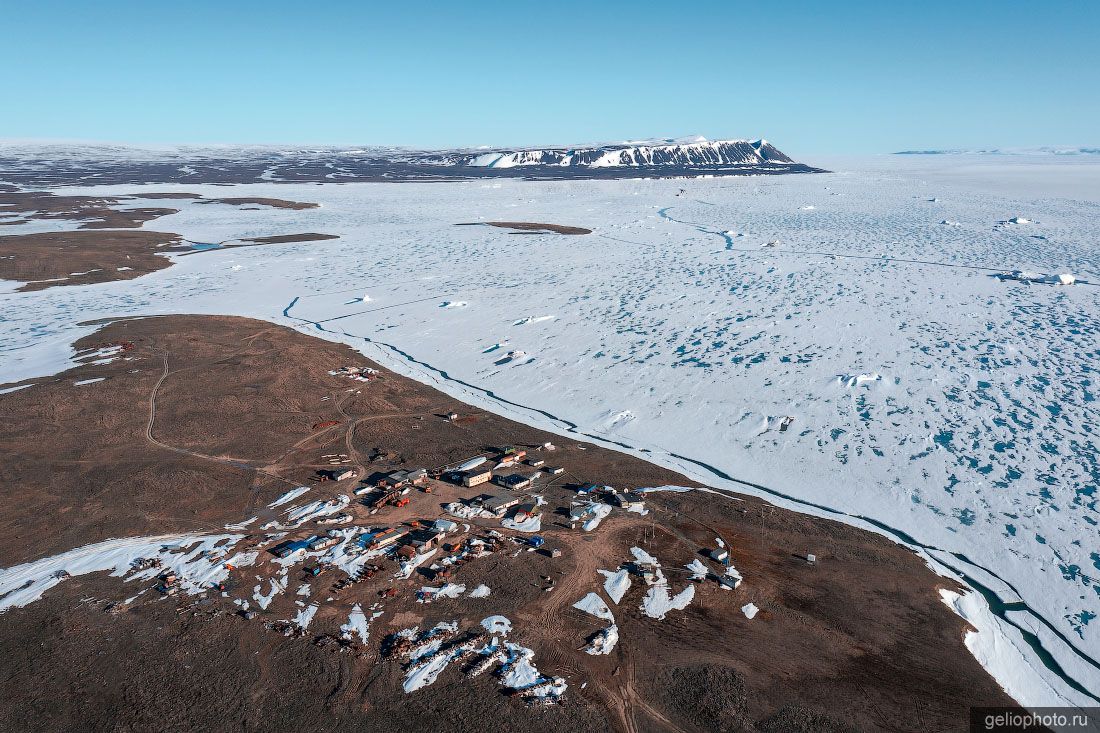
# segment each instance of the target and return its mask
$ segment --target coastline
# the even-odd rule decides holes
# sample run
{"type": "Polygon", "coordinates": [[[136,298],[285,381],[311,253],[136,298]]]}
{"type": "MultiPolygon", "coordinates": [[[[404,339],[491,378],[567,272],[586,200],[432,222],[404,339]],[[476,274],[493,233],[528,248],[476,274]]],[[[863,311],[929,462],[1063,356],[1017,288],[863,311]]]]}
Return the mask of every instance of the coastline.
{"type": "MultiPolygon", "coordinates": [[[[924,713],[937,721],[956,720],[961,727],[967,704],[999,703],[991,677],[974,686],[982,672],[962,643],[963,625],[935,596],[941,584],[916,556],[877,535],[771,506],[750,497],[728,497],[717,504],[710,493],[657,493],[649,497],[654,520],[632,519],[630,514],[612,515],[608,530],[577,537],[577,530],[543,528],[549,538],[573,539],[565,567],[581,562],[585,540],[598,540],[586,551],[598,555],[624,552],[599,543],[625,535],[618,543],[656,532],[654,551],[663,557],[675,557],[674,547],[687,532],[694,542],[709,542],[714,531],[730,539],[738,567],[745,575],[745,588],[728,596],[705,585],[697,591],[699,608],[669,626],[620,618],[627,654],[637,636],[668,650],[661,657],[682,665],[702,658],[720,666],[731,665],[749,680],[748,708],[767,715],[788,707],[816,709],[845,721],[844,694],[824,695],[824,684],[834,689],[836,672],[822,672],[816,666],[838,664],[846,681],[842,687],[859,697],[880,695],[877,685],[889,677],[896,690],[880,694],[895,695],[910,681],[899,675],[876,676],[869,671],[884,663],[936,681],[939,691],[924,713]],[[744,598],[753,598],[765,614],[737,634],[723,630],[744,598]],[[790,559],[794,545],[821,547],[820,567],[807,572],[804,564],[790,559]],[[804,683],[779,683],[777,664],[795,674],[809,674],[804,683]],[[695,647],[705,627],[707,653],[695,647]],[[777,656],[764,648],[777,644],[784,650],[777,656]],[[754,671],[769,655],[775,660],[754,671]]],[[[101,342],[134,344],[123,352],[125,360],[105,364],[92,362],[44,380],[37,398],[33,389],[0,396],[11,408],[42,410],[73,389],[98,390],[78,393],[130,406],[113,420],[121,421],[108,441],[123,446],[129,434],[144,424],[145,402],[134,397],[147,394],[161,372],[161,354],[165,354],[166,393],[158,398],[156,439],[205,454],[223,455],[283,476],[292,484],[304,477],[296,459],[285,457],[270,465],[255,452],[279,455],[283,444],[306,445],[293,436],[303,430],[309,438],[308,421],[327,417],[318,396],[334,388],[345,393],[346,379],[319,376],[332,366],[351,363],[372,364],[343,347],[250,319],[210,316],[168,316],[117,320],[105,325],[82,346],[103,349],[101,342]],[[270,386],[259,391],[247,418],[234,418],[230,408],[239,404],[238,389],[259,379],[270,386]],[[207,407],[198,408],[189,390],[209,383],[211,369],[218,369],[219,379],[207,407]],[[267,414],[289,395],[307,411],[299,417],[288,413],[273,423],[267,414]],[[267,422],[266,431],[252,428],[267,422]],[[67,387],[69,381],[87,386],[67,387]]],[[[550,436],[538,430],[455,402],[452,397],[383,369],[381,381],[362,387],[364,406],[348,404],[334,409],[355,416],[355,446],[385,446],[404,460],[431,464],[467,454],[478,446],[506,439],[539,446],[550,436]],[[458,430],[437,415],[451,409],[475,419],[458,430]],[[402,427],[401,415],[411,408],[429,422],[402,427]],[[396,413],[377,423],[370,419],[378,409],[396,413]],[[475,431],[467,438],[461,437],[466,429],[475,431]]],[[[197,486],[160,502],[166,518],[195,512],[214,529],[222,522],[249,514],[286,490],[265,474],[259,476],[258,495],[237,485],[240,471],[228,466],[217,471],[225,477],[199,492],[197,486]],[[231,502],[213,515],[206,511],[225,501],[231,502]],[[247,498],[244,508],[230,508],[247,498]]],[[[649,462],[571,440],[561,443],[555,456],[574,475],[603,479],[623,486],[689,482],[649,462]]],[[[8,609],[5,621],[30,634],[40,613],[87,615],[72,605],[76,600],[65,586],[20,609],[8,609]]],[[[570,602],[584,590],[562,585],[563,596],[495,590],[493,603],[506,604],[509,592],[527,600],[508,614],[519,621],[533,614],[523,610],[526,604],[570,602]]],[[[589,704],[613,704],[613,693],[614,666],[595,666],[584,673],[602,698],[576,692],[589,704]]],[[[80,542],[100,540],[118,533],[81,509],[82,521],[72,525],[73,538],[35,553],[54,552],[76,542],[80,532],[95,531],[80,542]]],[[[234,621],[216,615],[209,621],[191,624],[187,636],[201,659],[209,652],[206,628],[228,634],[234,621]]],[[[911,703],[902,703],[895,714],[885,698],[876,705],[851,707],[852,721],[901,721],[911,703]]],[[[99,616],[105,625],[125,621],[137,639],[145,639],[144,617],[164,604],[140,605],[116,618],[99,616]]],[[[114,494],[136,507],[144,506],[157,482],[143,478],[131,488],[114,494]]],[[[191,530],[191,520],[176,525],[156,523],[138,531],[191,530]]],[[[572,492],[549,486],[540,490],[553,505],[572,492]]],[[[431,607],[441,613],[470,613],[459,601],[431,607]]],[[[77,667],[83,663],[75,647],[62,646],[57,649],[77,667]]],[[[145,450],[132,450],[130,461],[140,477],[145,450]]],[[[95,580],[95,597],[111,599],[110,587],[95,580]]],[[[367,649],[367,660],[355,663],[355,669],[376,667],[375,653],[367,649]]],[[[101,471],[99,481],[112,481],[114,470],[92,466],[80,469],[101,471]]],[[[668,714],[686,715],[650,698],[649,705],[668,714]]],[[[24,471],[18,481],[29,490],[39,481],[24,471]]],[[[549,639],[532,642],[540,658],[547,654],[549,639]]],[[[249,630],[245,636],[264,649],[271,643],[249,630]]],[[[155,445],[149,454],[160,466],[164,454],[155,445]]],[[[404,611],[377,623],[401,624],[404,611]]],[[[86,482],[58,476],[64,485],[78,486],[86,482]]],[[[38,439],[38,450],[52,450],[49,440],[38,439]]],[[[108,501],[111,494],[96,490],[97,502],[108,501]]],[[[501,584],[500,574],[485,577],[490,584],[501,584]]],[[[109,415],[116,411],[96,408],[95,415],[109,415]]],[[[16,521],[29,507],[14,508],[16,521]]],[[[181,455],[181,469],[195,460],[181,455]]],[[[388,699],[385,686],[373,694],[388,699]]],[[[558,623],[573,624],[566,613],[558,623]]],[[[303,644],[292,638],[279,645],[303,644]]],[[[924,687],[911,693],[921,699],[924,687]]],[[[81,501],[79,491],[68,501],[81,501]]],[[[82,410],[78,401],[67,408],[82,410]]]]}

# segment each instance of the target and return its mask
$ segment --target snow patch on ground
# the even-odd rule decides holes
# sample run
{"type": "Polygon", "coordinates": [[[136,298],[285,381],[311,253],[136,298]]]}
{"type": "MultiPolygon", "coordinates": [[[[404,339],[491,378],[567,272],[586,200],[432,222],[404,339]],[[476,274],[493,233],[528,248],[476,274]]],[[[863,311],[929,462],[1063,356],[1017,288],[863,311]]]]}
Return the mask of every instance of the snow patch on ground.
{"type": "Polygon", "coordinates": [[[687,487],[669,485],[665,486],[646,488],[642,488],[636,489],[636,493],[668,492],[679,493],[694,491],[695,489],[687,487]]]}
{"type": "Polygon", "coordinates": [[[262,583],[255,586],[254,590],[253,599],[259,608],[266,610],[276,595],[280,594],[286,590],[287,582],[286,569],[284,568],[281,574],[268,579],[269,585],[268,593],[261,593],[262,583]]]}
{"type": "Polygon", "coordinates": [[[413,572],[421,565],[437,553],[437,549],[432,549],[424,553],[419,553],[412,558],[402,562],[398,571],[394,576],[396,579],[407,579],[411,577],[413,572]]]}
{"type": "Polygon", "coordinates": [[[739,587],[743,581],[743,577],[737,569],[731,563],[727,566],[724,574],[725,576],[733,579],[734,583],[733,588],[735,589],[739,587]]]}
{"type": "Polygon", "coordinates": [[[617,625],[613,624],[602,630],[592,637],[589,645],[585,650],[587,654],[594,655],[606,655],[611,653],[619,641],[619,630],[617,625]]]}
{"type": "Polygon", "coordinates": [[[487,518],[495,516],[490,512],[486,510],[459,502],[453,502],[444,506],[444,511],[453,516],[464,519],[468,519],[487,518]]]}
{"type": "Polygon", "coordinates": [[[654,556],[641,548],[635,546],[631,548],[631,552],[636,562],[643,565],[659,566],[660,564],[654,556]]]}
{"type": "Polygon", "coordinates": [[[443,654],[432,656],[423,663],[412,665],[407,672],[403,687],[405,693],[410,693],[434,683],[442,671],[447,667],[451,660],[450,656],[443,654]]]}
{"type": "Polygon", "coordinates": [[[366,644],[369,634],[369,626],[367,618],[359,604],[355,604],[350,613],[347,622],[340,627],[341,635],[346,639],[351,639],[353,634],[358,635],[362,643],[366,644]]]}
{"type": "Polygon", "coordinates": [[[270,508],[275,508],[288,503],[301,496],[310,490],[310,488],[302,486],[291,490],[285,493],[267,506],[270,508]]]}
{"type": "Polygon", "coordinates": [[[535,533],[541,531],[541,515],[529,516],[520,522],[514,518],[506,518],[501,521],[501,526],[511,530],[523,533],[535,533]]]}
{"type": "Polygon", "coordinates": [[[231,545],[242,539],[242,535],[221,534],[217,535],[168,535],[114,539],[82,547],[53,556],[0,570],[0,613],[11,607],[21,607],[41,598],[44,592],[70,577],[109,570],[111,576],[150,581],[166,570],[174,570],[180,577],[179,584],[185,592],[196,594],[209,590],[213,585],[226,579],[229,573],[224,563],[226,551],[223,545],[231,545]],[[160,560],[161,566],[136,571],[133,566],[139,558],[155,558],[160,560]]]}
{"type": "Polygon", "coordinates": [[[303,523],[340,512],[350,504],[351,498],[347,495],[342,495],[334,499],[326,501],[319,500],[288,511],[287,517],[292,526],[299,526],[303,523]]]}
{"type": "Polygon", "coordinates": [[[565,681],[559,677],[551,679],[542,676],[534,662],[534,653],[532,649],[509,642],[504,645],[509,653],[509,657],[504,666],[501,682],[505,687],[520,691],[545,685],[545,689],[536,697],[545,698],[560,698],[567,688],[565,681]]]}
{"type": "Polygon", "coordinates": [[[294,619],[294,623],[301,629],[306,629],[318,609],[318,604],[309,604],[300,610],[294,619]]]}
{"type": "Polygon", "coordinates": [[[704,580],[707,576],[709,572],[709,568],[698,558],[694,559],[685,567],[692,573],[691,580],[704,580]]]}
{"type": "Polygon", "coordinates": [[[620,569],[616,571],[611,571],[600,569],[597,571],[605,577],[604,590],[607,595],[615,604],[619,604],[631,585],[631,578],[628,570],[624,569],[620,569]]]}
{"type": "Polygon", "coordinates": [[[420,603],[430,603],[441,598],[457,598],[466,591],[466,586],[462,584],[447,583],[439,587],[432,587],[426,586],[421,588],[419,592],[417,601],[420,603]]]}
{"type": "Polygon", "coordinates": [[[667,581],[657,583],[650,587],[640,607],[646,616],[662,621],[671,610],[684,610],[694,598],[695,592],[695,585],[690,585],[675,595],[671,595],[667,581]]]}
{"type": "Polygon", "coordinates": [[[605,602],[595,592],[590,592],[580,600],[573,604],[573,607],[601,619],[614,622],[614,616],[605,602]]]}
{"type": "Polygon", "coordinates": [[[591,503],[585,515],[585,518],[582,525],[582,529],[587,532],[595,530],[605,518],[611,514],[612,508],[610,505],[599,503],[591,503]]]}
{"type": "Polygon", "coordinates": [[[493,615],[482,620],[481,625],[488,633],[493,634],[507,635],[512,630],[512,622],[507,618],[500,615],[493,615]]]}

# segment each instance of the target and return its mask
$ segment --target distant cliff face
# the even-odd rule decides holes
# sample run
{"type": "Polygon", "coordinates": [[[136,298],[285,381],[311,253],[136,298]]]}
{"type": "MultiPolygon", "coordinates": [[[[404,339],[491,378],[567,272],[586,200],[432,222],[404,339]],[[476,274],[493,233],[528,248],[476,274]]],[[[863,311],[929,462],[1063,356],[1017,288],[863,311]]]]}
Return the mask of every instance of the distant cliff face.
{"type": "Polygon", "coordinates": [[[794,161],[765,140],[749,141],[745,140],[705,141],[687,142],[657,142],[613,144],[583,147],[557,147],[537,149],[507,149],[468,152],[458,151],[426,155],[420,162],[451,166],[500,169],[527,166],[547,166],[585,168],[648,167],[692,168],[697,167],[766,165],[770,163],[793,164],[794,161]]]}

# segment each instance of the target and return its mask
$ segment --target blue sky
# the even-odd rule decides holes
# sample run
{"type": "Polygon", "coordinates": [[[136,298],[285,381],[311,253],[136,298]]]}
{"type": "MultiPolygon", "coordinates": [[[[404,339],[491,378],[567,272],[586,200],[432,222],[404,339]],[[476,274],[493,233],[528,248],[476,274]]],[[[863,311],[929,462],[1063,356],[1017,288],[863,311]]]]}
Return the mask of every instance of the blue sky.
{"type": "Polygon", "coordinates": [[[540,144],[699,134],[712,138],[764,136],[794,154],[887,152],[907,148],[1100,144],[1100,3],[944,2],[744,3],[552,2],[293,2],[116,0],[108,3],[6,0],[0,26],[0,63],[6,71],[0,137],[196,143],[313,143],[436,146],[540,144]]]}

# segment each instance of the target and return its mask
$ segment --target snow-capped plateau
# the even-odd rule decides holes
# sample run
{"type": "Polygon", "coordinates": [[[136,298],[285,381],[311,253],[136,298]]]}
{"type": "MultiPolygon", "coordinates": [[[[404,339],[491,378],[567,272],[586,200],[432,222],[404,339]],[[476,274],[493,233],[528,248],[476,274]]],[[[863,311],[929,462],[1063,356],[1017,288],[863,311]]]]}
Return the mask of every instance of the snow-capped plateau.
{"type": "Polygon", "coordinates": [[[443,165],[468,167],[507,168],[519,166],[547,166],[592,168],[639,167],[677,167],[758,166],[773,164],[793,164],[792,160],[765,140],[735,140],[713,141],[694,139],[688,141],[649,141],[574,147],[570,146],[545,148],[485,150],[466,152],[450,152],[426,160],[443,165]]]}

